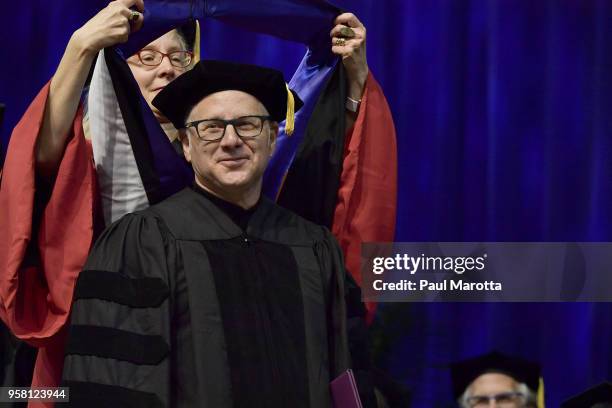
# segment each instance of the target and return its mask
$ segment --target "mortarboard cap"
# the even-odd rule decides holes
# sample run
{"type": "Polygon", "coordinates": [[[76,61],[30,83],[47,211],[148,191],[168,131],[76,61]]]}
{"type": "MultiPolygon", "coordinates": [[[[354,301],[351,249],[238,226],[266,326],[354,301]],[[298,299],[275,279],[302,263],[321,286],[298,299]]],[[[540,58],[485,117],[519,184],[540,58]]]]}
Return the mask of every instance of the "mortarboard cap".
{"type": "Polygon", "coordinates": [[[540,367],[537,363],[529,361],[497,352],[492,352],[487,354],[465,360],[451,364],[451,373],[453,388],[453,393],[456,399],[460,397],[471,383],[482,374],[491,373],[499,373],[507,375],[513,378],[520,383],[524,383],[532,390],[537,392],[540,384],[540,367]]]}
{"type": "Polygon", "coordinates": [[[272,119],[279,122],[287,119],[286,130],[288,135],[292,132],[294,114],[303,104],[298,95],[287,87],[282,73],[276,70],[254,65],[220,61],[202,60],[195,65],[191,70],[186,72],[170,83],[156,96],[152,102],[173,124],[177,129],[184,128],[186,118],[193,107],[200,101],[207,96],[214,93],[227,90],[239,90],[253,95],[264,105],[272,119]]]}
{"type": "Polygon", "coordinates": [[[563,408],[590,408],[595,407],[599,404],[602,404],[602,407],[612,407],[612,383],[608,382],[604,382],[585,391],[563,402],[561,406],[563,408]]]}

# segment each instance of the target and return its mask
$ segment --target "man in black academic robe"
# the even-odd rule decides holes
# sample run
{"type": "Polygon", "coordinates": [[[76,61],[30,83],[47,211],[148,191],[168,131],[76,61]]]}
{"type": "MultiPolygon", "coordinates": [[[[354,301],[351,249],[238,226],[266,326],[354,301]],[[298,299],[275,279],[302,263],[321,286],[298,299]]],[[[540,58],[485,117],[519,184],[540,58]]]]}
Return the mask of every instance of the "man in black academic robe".
{"type": "Polygon", "coordinates": [[[281,73],[265,68],[204,60],[162,90],[153,102],[183,134],[184,155],[192,163],[196,176],[195,185],[144,211],[127,215],[106,229],[96,243],[76,286],[62,382],[70,388],[71,405],[138,407],[170,406],[227,407],[330,407],[330,381],[349,368],[345,297],[345,272],[341,251],[330,232],[280,207],[261,195],[261,180],[278,132],[278,122],[286,118],[289,129],[293,113],[302,103],[286,86],[281,73]]]}

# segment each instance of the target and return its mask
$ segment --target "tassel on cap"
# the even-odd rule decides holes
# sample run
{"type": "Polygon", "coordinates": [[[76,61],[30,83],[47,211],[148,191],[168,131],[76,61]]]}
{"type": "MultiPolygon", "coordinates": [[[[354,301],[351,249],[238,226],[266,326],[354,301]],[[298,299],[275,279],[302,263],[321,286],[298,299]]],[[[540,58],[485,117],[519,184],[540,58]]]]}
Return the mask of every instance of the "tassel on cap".
{"type": "Polygon", "coordinates": [[[537,404],[538,408],[545,408],[544,389],[544,384],[543,377],[539,377],[539,385],[537,393],[537,404]]]}
{"type": "Polygon", "coordinates": [[[286,85],[287,93],[287,107],[286,116],[285,133],[289,136],[293,134],[295,125],[295,103],[293,94],[289,88],[287,83],[286,85]]]}
{"type": "Polygon", "coordinates": [[[200,25],[198,20],[195,20],[195,37],[193,51],[193,57],[194,61],[193,62],[194,64],[200,61],[201,57],[200,46],[201,48],[200,35],[200,25]]]}

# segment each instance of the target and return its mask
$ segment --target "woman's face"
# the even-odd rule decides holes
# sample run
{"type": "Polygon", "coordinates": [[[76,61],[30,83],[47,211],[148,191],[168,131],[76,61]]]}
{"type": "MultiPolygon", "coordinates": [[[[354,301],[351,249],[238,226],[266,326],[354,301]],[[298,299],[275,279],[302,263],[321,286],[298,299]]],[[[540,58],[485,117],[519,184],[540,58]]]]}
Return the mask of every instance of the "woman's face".
{"type": "MultiPolygon", "coordinates": [[[[168,122],[168,119],[163,116],[151,103],[154,98],[159,92],[163,88],[178,76],[185,72],[188,68],[182,68],[171,65],[169,57],[164,56],[160,64],[156,66],[143,65],[136,53],[127,59],[130,68],[139,86],[141,92],[157,119],[161,122],[168,122]]],[[[143,50],[152,50],[167,54],[177,51],[184,51],[186,48],[182,39],[176,31],[172,30],[144,47],[143,50]]]]}

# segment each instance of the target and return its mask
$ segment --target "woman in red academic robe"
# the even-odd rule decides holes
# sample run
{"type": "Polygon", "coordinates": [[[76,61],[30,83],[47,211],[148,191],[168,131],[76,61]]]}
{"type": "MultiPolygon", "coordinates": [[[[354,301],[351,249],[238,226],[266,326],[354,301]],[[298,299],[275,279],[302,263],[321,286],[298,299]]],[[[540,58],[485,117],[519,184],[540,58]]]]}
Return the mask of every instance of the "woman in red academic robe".
{"type": "MultiPolygon", "coordinates": [[[[130,9],[144,10],[143,0],[118,0],[112,2],[73,34],[55,74],[34,100],[13,132],[6,157],[0,195],[0,317],[16,336],[39,348],[32,386],[55,386],[61,375],[65,323],[69,313],[75,282],[101,224],[101,213],[91,144],[84,135],[81,94],[92,63],[99,50],[126,40],[129,33],[139,29],[143,22],[143,15],[130,9]]],[[[360,243],[366,241],[389,241],[393,239],[395,218],[396,176],[395,134],[389,109],[380,88],[368,70],[365,57],[365,29],[353,14],[343,14],[336,19],[337,26],[331,31],[332,51],[341,56],[347,73],[346,92],[355,102],[346,114],[346,136],[343,149],[336,204],[333,210],[332,230],[344,250],[348,268],[358,281],[360,243]],[[342,32],[343,26],[352,27],[352,33],[342,32]]],[[[153,80],[167,83],[181,73],[164,58],[153,80]]],[[[141,80],[139,84],[145,100],[149,100],[141,80]]],[[[151,87],[151,100],[156,90],[151,87]]],[[[167,54],[168,48],[159,50],[167,54]]]]}

